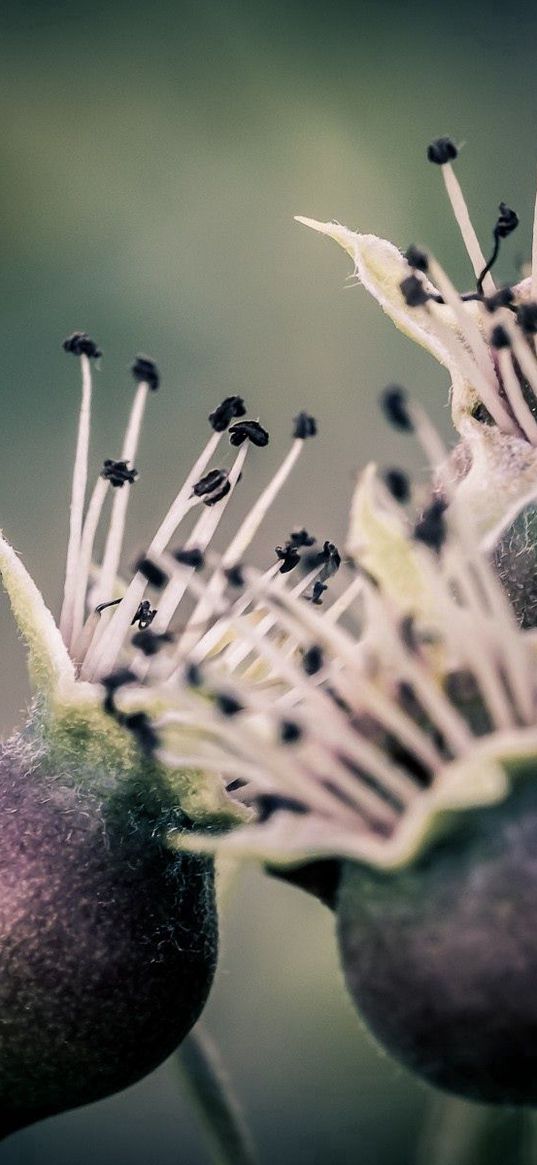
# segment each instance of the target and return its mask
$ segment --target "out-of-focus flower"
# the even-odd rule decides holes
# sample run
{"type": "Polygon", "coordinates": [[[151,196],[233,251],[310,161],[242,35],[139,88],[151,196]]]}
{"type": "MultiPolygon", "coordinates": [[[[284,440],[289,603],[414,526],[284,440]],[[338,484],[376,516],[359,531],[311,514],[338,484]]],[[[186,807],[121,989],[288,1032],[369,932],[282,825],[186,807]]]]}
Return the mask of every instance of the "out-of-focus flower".
{"type": "MultiPolygon", "coordinates": [[[[404,256],[389,243],[333,225],[300,220],[339,241],[354,259],[357,276],[400,327],[431,350],[450,371],[460,444],[449,456],[423,410],[395,385],[386,390],[382,404],[392,424],[417,438],[431,467],[431,487],[417,489],[402,470],[364,470],[353,501],[343,588],[331,580],[340,557],[327,545],[312,557],[301,548],[297,534],[284,550],[281,570],[302,556],[318,576],[292,587],[287,576],[236,565],[237,600],[224,593],[227,562],[207,561],[210,577],[198,576],[199,610],[212,621],[204,636],[184,639],[175,706],[154,720],[160,763],[217,772],[227,780],[227,792],[250,810],[250,821],[226,832],[175,838],[178,846],[257,858],[317,892],[335,907],[342,960],[350,990],[372,1030],[391,1052],[436,1085],[488,1103],[537,1104],[534,898],[537,890],[536,559],[537,509],[537,311],[532,280],[497,291],[490,273],[502,239],[516,227],[517,215],[502,203],[489,262],[482,255],[450,163],[457,149],[444,138],[431,145],[429,159],[440,165],[478,278],[476,292],[461,297],[433,258],[412,246],[404,256]],[[185,754],[185,726],[195,726],[195,748],[185,754]]],[[[182,577],[165,555],[157,565],[182,577]]]]}
{"type": "MultiPolygon", "coordinates": [[[[176,708],[176,685],[171,678],[171,704],[162,679],[176,673],[182,640],[197,639],[205,619],[198,606],[177,629],[174,620],[239,482],[250,446],[265,447],[269,435],[257,420],[248,420],[242,397],[228,396],[210,415],[211,434],[127,585],[118,575],[129,494],[138,476],[134,466],[143,415],[149,395],[159,387],[159,372],[150,357],[138,356],[132,367],[136,390],[120,456],[106,459],[86,505],[93,363],[101,354],[87,334],[74,332],[63,348],[81,359],[82,399],[72,490],[65,588],[59,628],[18,556],[4,538],[0,538],[0,571],[20,633],[27,645],[35,698],[23,729],[0,747],[0,1136],[53,1113],[95,1100],[137,1080],[170,1054],[197,1020],[208,995],[216,964],[217,928],[211,859],[171,847],[168,840],[203,824],[222,827],[241,820],[246,813],[215,774],[161,763],[156,755],[157,736],[151,720],[176,708]],[[157,564],[181,523],[198,512],[190,536],[171,560],[172,571],[157,564]],[[106,501],[112,501],[101,564],[93,563],[94,543],[106,501]],[[225,433],[237,451],[230,466],[214,467],[213,460],[225,433]],[[120,694],[128,707],[117,709],[120,694]]],[[[303,413],[297,418],[291,451],[234,536],[227,553],[231,566],[246,548],[316,425],[303,413]]],[[[188,726],[189,703],[183,709],[188,726]]]]}

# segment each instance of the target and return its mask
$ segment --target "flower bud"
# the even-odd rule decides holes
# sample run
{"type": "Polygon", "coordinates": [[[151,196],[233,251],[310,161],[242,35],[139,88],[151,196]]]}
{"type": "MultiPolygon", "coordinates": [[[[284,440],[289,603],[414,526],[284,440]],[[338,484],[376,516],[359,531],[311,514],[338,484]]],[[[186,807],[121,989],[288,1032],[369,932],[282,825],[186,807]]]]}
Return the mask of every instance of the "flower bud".
{"type": "Polygon", "coordinates": [[[0,752],[0,1022],[0,1130],[4,1135],[41,1118],[106,1096],[144,1077],[174,1050],[196,1021],[208,995],[216,963],[217,933],[212,864],[207,859],[172,853],[165,843],[165,829],[171,822],[183,829],[190,825],[159,784],[156,774],[124,774],[117,784],[111,771],[84,772],[73,758],[68,772],[50,762],[32,742],[15,737],[0,752]]]}
{"type": "Polygon", "coordinates": [[[535,1051],[537,939],[533,917],[536,891],[537,810],[536,761],[531,762],[508,801],[466,815],[463,828],[432,846],[411,868],[388,874],[353,863],[344,863],[336,913],[339,945],[347,987],[370,1031],[391,1054],[430,1083],[484,1104],[537,1105],[537,1056],[535,1051]]]}

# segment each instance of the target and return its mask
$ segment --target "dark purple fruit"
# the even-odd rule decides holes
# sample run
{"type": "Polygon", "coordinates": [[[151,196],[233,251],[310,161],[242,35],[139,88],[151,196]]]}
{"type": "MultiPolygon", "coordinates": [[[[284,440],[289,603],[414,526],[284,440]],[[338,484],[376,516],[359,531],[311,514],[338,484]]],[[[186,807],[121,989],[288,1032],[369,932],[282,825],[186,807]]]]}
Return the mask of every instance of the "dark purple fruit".
{"type": "Polygon", "coordinates": [[[503,804],[466,813],[459,829],[429,849],[414,866],[397,873],[382,873],[350,862],[344,865],[337,909],[339,942],[348,989],[369,1029],[389,1052],[432,1084],[475,1101],[511,1105],[537,1105],[537,789],[531,774],[514,785],[512,795],[503,804]]]}
{"type": "Polygon", "coordinates": [[[2,1135],[60,1111],[91,1102],[126,1087],[148,1073],[173,1051],[197,1020],[207,997],[215,969],[217,936],[212,863],[198,856],[174,853],[165,845],[165,828],[189,825],[173,807],[156,774],[112,780],[106,776],[78,783],[17,737],[0,748],[0,1125],[2,1135]]]}

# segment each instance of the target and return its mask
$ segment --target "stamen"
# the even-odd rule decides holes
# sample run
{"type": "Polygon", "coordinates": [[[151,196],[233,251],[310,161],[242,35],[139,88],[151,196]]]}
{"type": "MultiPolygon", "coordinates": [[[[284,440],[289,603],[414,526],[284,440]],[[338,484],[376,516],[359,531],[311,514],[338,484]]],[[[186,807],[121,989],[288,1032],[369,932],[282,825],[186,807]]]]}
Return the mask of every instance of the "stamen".
{"type": "Polygon", "coordinates": [[[537,447],[537,421],[533,415],[524,397],[519,379],[514,368],[510,348],[510,340],[506,330],[499,325],[492,330],[491,341],[497,352],[499,368],[505,392],[518,423],[527,440],[533,445],[537,447]],[[499,333],[504,333],[498,344],[499,333]],[[503,343],[503,336],[507,342],[503,343]]]}
{"type": "Polygon", "coordinates": [[[301,453],[306,438],[316,433],[315,421],[304,412],[300,417],[309,419],[300,423],[306,436],[296,436],[287,455],[273,478],[258,497],[251,510],[228,546],[221,560],[221,570],[213,575],[209,583],[206,598],[201,601],[194,611],[179,646],[179,652],[186,652],[194,642],[192,625],[201,623],[207,617],[208,604],[221,595],[225,585],[225,570],[243,559],[245,552],[255,536],[265,517],[292,471],[301,453]]]}
{"type": "Polygon", "coordinates": [[[384,481],[392,497],[398,502],[403,504],[409,501],[411,496],[411,489],[409,477],[405,472],[398,468],[392,468],[384,471],[383,475],[384,481]]]}
{"type": "Polygon", "coordinates": [[[399,386],[391,385],[384,390],[380,400],[381,406],[389,422],[397,429],[407,432],[413,432],[413,422],[407,406],[407,394],[405,390],[399,386]]]}
{"type": "Polygon", "coordinates": [[[103,464],[103,468],[100,475],[104,480],[109,482],[115,488],[121,488],[126,484],[133,484],[136,480],[138,476],[138,471],[134,468],[129,469],[126,461],[106,459],[103,464]]]}
{"type": "Polygon", "coordinates": [[[234,446],[240,446],[244,441],[248,440],[256,446],[261,447],[267,446],[269,442],[269,433],[257,421],[249,420],[242,420],[229,427],[229,431],[230,443],[234,446]]]}
{"type": "MultiPolygon", "coordinates": [[[[92,599],[96,606],[113,588],[118,570],[122,549],[130,491],[121,489],[116,492],[113,501],[111,519],[101,567],[92,599]]],[[[132,366],[132,374],[138,385],[124,439],[121,455],[121,460],[127,464],[134,464],[139,441],[140,431],[149,391],[155,391],[159,384],[159,375],[155,363],[147,357],[138,356],[132,366]],[[142,375],[146,375],[147,379],[141,379],[142,375]]]]}
{"type": "MultiPolygon", "coordinates": [[[[143,595],[145,584],[143,573],[137,570],[120,607],[109,625],[106,640],[87,663],[87,669],[92,668],[88,678],[97,678],[99,674],[109,670],[122,646],[130,622],[143,595]]],[[[204,551],[209,544],[221,520],[236,484],[240,477],[248,449],[248,444],[243,444],[228,475],[229,490],[218,510],[208,509],[199,520],[191,536],[192,545],[204,551]]],[[[194,478],[191,474],[149,547],[146,558],[154,565],[154,561],[164,550],[169,538],[163,543],[163,539],[172,525],[170,514],[179,512],[179,522],[193,504],[191,494],[198,476],[194,478]],[[179,497],[183,501],[182,514],[178,506],[179,497]],[[188,485],[188,502],[185,496],[188,485]]],[[[165,631],[183,593],[191,568],[183,567],[184,577],[182,583],[179,576],[171,580],[163,594],[156,619],[155,630],[165,631]]],[[[214,433],[209,443],[220,438],[220,433],[214,433]]],[[[175,533],[175,523],[169,537],[175,533]]]]}
{"type": "Polygon", "coordinates": [[[532,245],[531,277],[530,290],[530,297],[533,301],[537,299],[537,195],[534,210],[532,245]]]}
{"type": "Polygon", "coordinates": [[[149,600],[143,600],[140,604],[131,622],[131,626],[138,624],[140,631],[144,631],[148,628],[155,618],[158,610],[151,608],[149,600]]]}
{"type": "MultiPolygon", "coordinates": [[[[428,147],[427,155],[429,160],[441,166],[445,187],[469,257],[477,280],[487,264],[471,221],[468,210],[460,185],[451,165],[451,161],[457,157],[458,153],[456,146],[447,138],[439,138],[428,147]]],[[[482,281],[486,295],[494,294],[495,285],[491,275],[487,273],[482,281]]]]}
{"type": "Polygon", "coordinates": [[[60,621],[60,630],[65,644],[68,648],[71,642],[73,626],[73,613],[82,531],[82,523],[86,489],[90,431],[90,420],[92,388],[90,358],[100,355],[100,351],[85,333],[75,333],[64,342],[64,350],[80,356],[82,376],[82,392],[72,485],[70,513],[70,525],[63,599],[60,621]]]}
{"type": "Polygon", "coordinates": [[[488,273],[496,262],[499,252],[501,239],[505,238],[515,230],[519,222],[516,212],[511,209],[502,201],[499,205],[500,214],[493,231],[494,242],[494,246],[492,254],[483,270],[480,274],[477,281],[477,291],[480,296],[483,294],[483,283],[488,273]]]}
{"type": "Polygon", "coordinates": [[[239,396],[229,396],[223,400],[221,404],[209,415],[209,421],[215,432],[222,432],[226,430],[234,418],[242,417],[246,415],[246,408],[243,398],[239,396]]]}
{"type": "MultiPolygon", "coordinates": [[[[163,551],[174,534],[183,518],[197,501],[192,499],[193,486],[203,473],[208,463],[214,455],[222,436],[221,431],[214,431],[202,452],[194,464],[187,478],[174,501],[170,507],[148,550],[148,557],[157,556],[163,551]]],[[[128,587],[121,607],[108,625],[107,638],[109,645],[111,638],[114,645],[114,653],[108,666],[104,668],[105,672],[111,668],[130,626],[130,622],[144,593],[146,581],[138,571],[128,587]]],[[[82,667],[81,678],[90,678],[100,651],[100,638],[98,633],[90,647],[82,667]]]]}

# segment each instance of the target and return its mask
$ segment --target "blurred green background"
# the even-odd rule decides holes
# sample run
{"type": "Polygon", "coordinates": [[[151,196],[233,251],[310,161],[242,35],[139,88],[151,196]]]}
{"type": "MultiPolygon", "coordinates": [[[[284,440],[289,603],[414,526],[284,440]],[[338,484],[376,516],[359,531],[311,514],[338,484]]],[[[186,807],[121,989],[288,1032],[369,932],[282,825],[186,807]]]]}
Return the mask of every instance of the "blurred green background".
{"type": "MultiPolygon", "coordinates": [[[[337,248],[293,223],[295,213],[335,219],[406,245],[413,241],[431,245],[463,289],[472,277],[447,206],[439,174],[423,157],[429,139],[445,132],[466,143],[457,168],[486,250],[500,198],[519,210],[521,228],[504,249],[499,276],[511,279],[529,252],[535,165],[535,4],[522,2],[507,16],[502,5],[283,0],[109,1],[4,4],[0,15],[2,304],[1,521],[57,613],[60,598],[72,453],[78,402],[78,364],[60,351],[61,339],[74,328],[88,329],[105,351],[97,381],[92,467],[118,453],[121,427],[132,392],[127,367],[137,350],[149,351],[161,364],[164,388],[150,403],[130,527],[127,563],[143,548],[193,453],[205,438],[207,413],[224,395],[239,391],[272,432],[271,447],[254,458],[241,492],[243,510],[286,448],[292,415],[305,406],[319,418],[320,432],[257,547],[262,559],[297,521],[325,537],[343,538],[355,471],[370,457],[422,468],[411,447],[386,430],[376,406],[377,391],[391,379],[410,385],[448,436],[447,379],[431,360],[399,335],[360,289],[345,287],[350,264],[337,248]]],[[[410,1165],[430,1093],[381,1055],[366,1036],[344,995],[328,913],[304,895],[246,870],[224,917],[221,966],[204,1022],[215,1036],[259,1143],[263,1162],[285,1165],[410,1165]]],[[[11,1165],[105,1162],[203,1165],[209,1158],[171,1064],[121,1096],[21,1133],[2,1148],[2,1160],[11,1165]]],[[[6,732],[19,720],[28,694],[22,653],[4,597],[0,606],[2,653],[0,718],[6,732]]]]}

